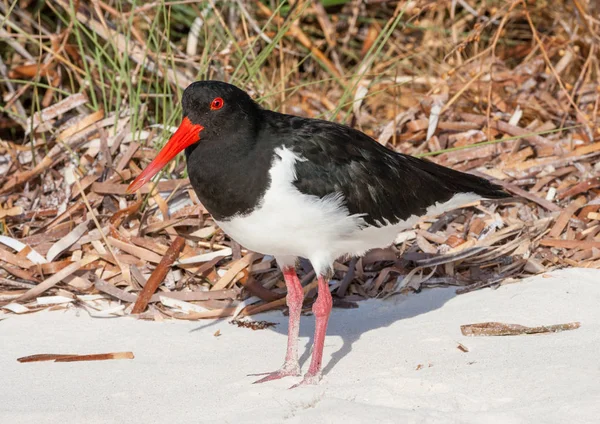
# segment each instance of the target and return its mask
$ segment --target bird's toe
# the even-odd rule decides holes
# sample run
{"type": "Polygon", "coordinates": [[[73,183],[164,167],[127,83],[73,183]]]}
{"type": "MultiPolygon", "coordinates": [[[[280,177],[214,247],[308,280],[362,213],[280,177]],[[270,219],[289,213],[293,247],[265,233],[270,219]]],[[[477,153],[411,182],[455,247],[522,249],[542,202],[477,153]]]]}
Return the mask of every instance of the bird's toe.
{"type": "Polygon", "coordinates": [[[312,373],[308,372],[300,382],[290,387],[290,389],[293,389],[302,386],[312,385],[316,385],[320,382],[321,378],[322,377],[320,372],[318,373],[312,373]]]}
{"type": "Polygon", "coordinates": [[[282,368],[274,372],[257,374],[250,374],[253,376],[264,375],[266,376],[254,382],[253,384],[257,384],[280,379],[285,377],[292,376],[300,376],[300,371],[299,366],[288,366],[284,365],[282,368]]]}

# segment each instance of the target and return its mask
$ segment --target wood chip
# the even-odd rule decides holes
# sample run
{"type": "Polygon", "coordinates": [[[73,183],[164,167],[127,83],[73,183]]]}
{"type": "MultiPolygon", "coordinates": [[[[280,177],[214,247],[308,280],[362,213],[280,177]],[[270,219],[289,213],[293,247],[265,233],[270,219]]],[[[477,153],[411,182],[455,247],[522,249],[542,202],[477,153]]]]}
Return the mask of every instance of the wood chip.
{"type": "Polygon", "coordinates": [[[35,287],[29,290],[18,298],[16,301],[22,302],[33,298],[44,292],[60,282],[65,278],[85,266],[97,260],[98,256],[94,255],[90,255],[79,261],[67,266],[35,287]]]}
{"type": "Polygon", "coordinates": [[[260,255],[255,253],[250,253],[236,262],[219,280],[212,288],[211,290],[220,290],[225,288],[232,283],[234,279],[242,270],[250,265],[254,261],[259,258],[260,255]]]}
{"type": "Polygon", "coordinates": [[[90,220],[88,219],[78,225],[69,233],[54,244],[48,251],[46,257],[47,261],[51,262],[63,252],[77,242],[87,231],[90,220]]]}
{"type": "Polygon", "coordinates": [[[573,249],[574,248],[586,249],[591,248],[600,248],[600,241],[592,241],[584,240],[586,241],[572,240],[565,240],[545,238],[539,241],[539,245],[552,247],[573,249]]]}
{"type": "Polygon", "coordinates": [[[125,252],[135,256],[145,261],[155,263],[160,263],[163,257],[149,250],[122,241],[112,237],[108,236],[107,238],[111,245],[125,252]]]}
{"type": "Polygon", "coordinates": [[[33,115],[33,117],[28,119],[26,124],[27,132],[31,128],[36,129],[40,124],[40,123],[48,121],[73,109],[84,104],[88,101],[86,97],[83,93],[76,93],[52,105],[33,115]]]}
{"type": "Polygon", "coordinates": [[[579,199],[570,203],[570,205],[562,211],[548,235],[551,238],[556,238],[560,236],[571,218],[576,212],[579,209],[585,204],[585,200],[579,199]]]}
{"type": "Polygon", "coordinates": [[[469,351],[469,349],[464,345],[460,343],[457,343],[457,349],[465,353],[468,353],[469,351]]]}
{"type": "Polygon", "coordinates": [[[461,325],[461,331],[464,336],[501,336],[546,333],[551,333],[577,329],[581,326],[580,322],[575,322],[563,324],[541,326],[535,327],[528,327],[517,324],[508,324],[497,322],[487,322],[483,323],[465,325],[461,325]]]}
{"type": "Polygon", "coordinates": [[[115,352],[111,353],[91,354],[86,355],[64,354],[40,354],[23,357],[17,359],[18,362],[24,363],[45,361],[62,362],[77,362],[90,361],[109,360],[130,359],[134,359],[134,354],[131,352],[115,352]]]}

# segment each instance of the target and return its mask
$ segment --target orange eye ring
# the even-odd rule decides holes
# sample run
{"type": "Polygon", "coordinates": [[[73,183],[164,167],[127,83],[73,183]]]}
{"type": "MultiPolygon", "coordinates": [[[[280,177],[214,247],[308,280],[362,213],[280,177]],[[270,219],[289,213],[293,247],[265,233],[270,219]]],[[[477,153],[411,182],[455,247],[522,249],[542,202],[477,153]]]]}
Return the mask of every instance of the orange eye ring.
{"type": "Polygon", "coordinates": [[[220,97],[216,97],[216,98],[212,100],[210,107],[211,110],[217,110],[221,109],[224,105],[224,100],[220,97]]]}

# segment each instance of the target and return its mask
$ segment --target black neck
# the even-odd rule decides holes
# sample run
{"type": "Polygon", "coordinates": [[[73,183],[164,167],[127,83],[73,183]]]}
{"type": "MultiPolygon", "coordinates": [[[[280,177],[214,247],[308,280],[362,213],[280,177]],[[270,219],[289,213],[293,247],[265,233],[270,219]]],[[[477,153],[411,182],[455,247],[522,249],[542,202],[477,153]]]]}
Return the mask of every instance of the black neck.
{"type": "Polygon", "coordinates": [[[263,145],[258,136],[260,129],[260,120],[252,121],[254,128],[250,128],[246,122],[232,122],[230,128],[224,128],[220,130],[218,136],[203,140],[189,147],[185,150],[190,181],[201,202],[216,220],[225,220],[233,216],[247,213],[256,207],[269,183],[268,173],[273,154],[273,149],[263,145]]]}

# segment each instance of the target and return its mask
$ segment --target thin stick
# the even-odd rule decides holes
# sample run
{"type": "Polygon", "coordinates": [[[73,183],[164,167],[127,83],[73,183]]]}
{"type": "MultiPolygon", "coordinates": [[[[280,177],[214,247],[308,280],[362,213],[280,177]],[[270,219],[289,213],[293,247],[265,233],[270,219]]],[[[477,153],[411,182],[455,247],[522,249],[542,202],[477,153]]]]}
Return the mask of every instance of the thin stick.
{"type": "Polygon", "coordinates": [[[86,206],[103,240],[107,246],[109,251],[117,264],[121,270],[123,274],[127,274],[123,266],[113,251],[111,243],[108,240],[102,229],[102,228],[97,218],[81,185],[79,179],[76,179],[75,182],[78,188],[86,206]]]}
{"type": "Polygon", "coordinates": [[[129,351],[127,352],[117,352],[85,355],[69,354],[40,354],[23,357],[17,359],[18,362],[23,363],[47,361],[62,362],[68,362],[91,361],[104,360],[127,359],[134,359],[134,354],[129,351]]]}
{"type": "Polygon", "coordinates": [[[572,107],[574,108],[579,116],[589,129],[591,127],[590,123],[585,115],[579,108],[572,98],[569,92],[566,88],[562,80],[556,71],[546,51],[531,19],[529,12],[526,7],[525,3],[523,1],[525,15],[531,29],[533,35],[541,51],[547,65],[553,74],[564,93],[572,107]]]}
{"type": "Polygon", "coordinates": [[[472,78],[453,96],[444,106],[440,112],[440,115],[444,113],[468,88],[484,74],[484,71],[482,70],[472,78]]]}
{"type": "Polygon", "coordinates": [[[509,9],[504,16],[497,30],[492,43],[491,50],[491,57],[489,69],[490,82],[488,90],[486,115],[487,119],[487,138],[491,139],[490,119],[492,103],[491,98],[492,90],[494,82],[493,73],[493,69],[495,64],[496,56],[496,47],[498,42],[504,26],[506,23],[511,12],[518,2],[513,2],[509,9]]]}
{"type": "Polygon", "coordinates": [[[84,355],[80,355],[58,358],[54,362],[68,362],[91,361],[105,360],[124,359],[134,359],[134,356],[132,352],[117,352],[113,353],[96,354],[84,355]]]}
{"type": "Polygon", "coordinates": [[[93,262],[98,259],[98,255],[90,255],[77,262],[74,262],[29,290],[15,300],[17,302],[23,302],[31,299],[51,288],[60,282],[64,279],[83,267],[93,262]]]}
{"type": "Polygon", "coordinates": [[[165,277],[170,267],[175,261],[183,248],[186,240],[181,236],[177,236],[160,262],[153,272],[139,295],[137,300],[132,310],[132,314],[139,314],[145,310],[152,296],[165,277]]]}

